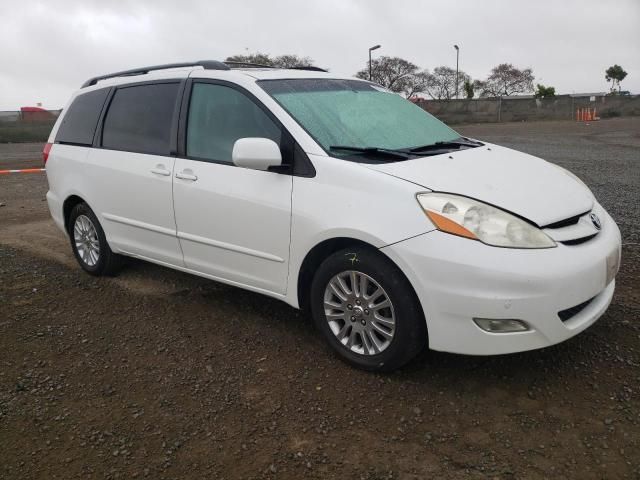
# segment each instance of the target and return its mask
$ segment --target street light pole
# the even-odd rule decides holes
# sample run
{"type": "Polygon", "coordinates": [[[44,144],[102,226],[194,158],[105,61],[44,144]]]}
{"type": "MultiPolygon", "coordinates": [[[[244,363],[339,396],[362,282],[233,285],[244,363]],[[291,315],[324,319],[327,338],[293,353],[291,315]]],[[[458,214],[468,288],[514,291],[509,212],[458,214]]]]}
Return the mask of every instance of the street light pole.
{"type": "Polygon", "coordinates": [[[458,45],[454,45],[454,47],[456,51],[456,90],[455,88],[456,94],[456,99],[458,99],[459,79],[459,49],[458,45]]]}
{"type": "Polygon", "coordinates": [[[374,50],[378,49],[382,46],[380,45],[376,45],[374,46],[369,48],[369,79],[371,82],[372,78],[372,56],[371,52],[374,50]]]}

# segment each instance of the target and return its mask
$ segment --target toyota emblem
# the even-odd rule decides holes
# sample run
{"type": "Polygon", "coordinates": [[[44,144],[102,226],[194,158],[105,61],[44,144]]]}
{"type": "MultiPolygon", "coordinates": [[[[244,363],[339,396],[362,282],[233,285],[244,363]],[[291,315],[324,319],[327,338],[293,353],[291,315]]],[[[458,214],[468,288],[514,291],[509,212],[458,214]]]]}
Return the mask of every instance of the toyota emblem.
{"type": "Polygon", "coordinates": [[[600,231],[602,227],[601,222],[599,218],[595,213],[591,213],[590,216],[591,221],[596,229],[600,231]]]}

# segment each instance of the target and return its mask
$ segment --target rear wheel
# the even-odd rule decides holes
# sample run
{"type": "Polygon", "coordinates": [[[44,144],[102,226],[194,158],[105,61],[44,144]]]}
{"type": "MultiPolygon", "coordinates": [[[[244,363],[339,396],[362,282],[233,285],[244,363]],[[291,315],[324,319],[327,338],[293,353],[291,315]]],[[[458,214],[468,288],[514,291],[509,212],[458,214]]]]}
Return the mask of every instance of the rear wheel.
{"type": "Polygon", "coordinates": [[[388,371],[398,368],[414,358],[427,343],[426,325],[418,300],[409,282],[395,264],[384,255],[372,248],[357,247],[336,252],[322,263],[313,280],[311,292],[312,311],[315,323],[336,352],[351,364],[363,369],[377,371],[388,371]]]}
{"type": "Polygon", "coordinates": [[[122,261],[122,257],[112,252],[108,244],[103,230],[96,216],[86,203],[80,203],[72,209],[69,219],[69,235],[74,256],[82,268],[87,272],[95,276],[112,275],[118,271],[122,261]]]}

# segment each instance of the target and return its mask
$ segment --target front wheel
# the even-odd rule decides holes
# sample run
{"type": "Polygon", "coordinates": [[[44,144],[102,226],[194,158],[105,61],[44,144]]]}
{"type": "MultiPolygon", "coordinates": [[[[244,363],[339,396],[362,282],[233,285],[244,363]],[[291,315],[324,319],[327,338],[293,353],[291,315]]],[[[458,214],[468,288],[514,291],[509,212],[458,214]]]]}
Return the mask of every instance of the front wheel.
{"type": "Polygon", "coordinates": [[[395,264],[381,253],[372,248],[358,247],[336,252],[324,261],[316,273],[311,288],[311,304],[314,321],[329,343],[340,356],[351,364],[363,369],[375,371],[389,371],[398,368],[414,358],[427,343],[426,323],[416,295],[407,279],[395,264]]]}

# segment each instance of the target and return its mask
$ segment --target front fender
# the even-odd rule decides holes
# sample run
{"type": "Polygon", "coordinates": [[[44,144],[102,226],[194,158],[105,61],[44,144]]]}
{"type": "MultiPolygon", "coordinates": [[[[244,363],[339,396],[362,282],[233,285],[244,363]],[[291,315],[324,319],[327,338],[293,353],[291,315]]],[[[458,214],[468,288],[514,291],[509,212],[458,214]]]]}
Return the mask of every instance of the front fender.
{"type": "Polygon", "coordinates": [[[415,194],[426,189],[412,183],[371,169],[362,164],[324,156],[308,155],[316,168],[316,176],[312,178],[295,177],[293,181],[290,259],[287,301],[298,307],[297,288],[300,269],[307,254],[317,245],[327,240],[338,238],[354,239],[379,248],[431,231],[435,228],[425,215],[415,198],[415,194]]]}

